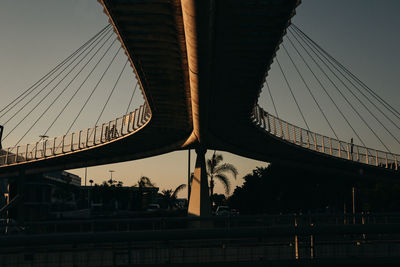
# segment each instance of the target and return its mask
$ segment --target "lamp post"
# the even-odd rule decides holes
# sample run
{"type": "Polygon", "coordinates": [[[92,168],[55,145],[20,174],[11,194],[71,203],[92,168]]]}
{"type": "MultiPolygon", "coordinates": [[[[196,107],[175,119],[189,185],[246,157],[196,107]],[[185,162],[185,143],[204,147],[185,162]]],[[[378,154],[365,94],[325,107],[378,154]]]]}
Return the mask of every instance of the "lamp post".
{"type": "Polygon", "coordinates": [[[110,181],[109,182],[111,186],[113,183],[112,176],[113,172],[116,172],[113,170],[109,170],[110,174],[110,181]]]}

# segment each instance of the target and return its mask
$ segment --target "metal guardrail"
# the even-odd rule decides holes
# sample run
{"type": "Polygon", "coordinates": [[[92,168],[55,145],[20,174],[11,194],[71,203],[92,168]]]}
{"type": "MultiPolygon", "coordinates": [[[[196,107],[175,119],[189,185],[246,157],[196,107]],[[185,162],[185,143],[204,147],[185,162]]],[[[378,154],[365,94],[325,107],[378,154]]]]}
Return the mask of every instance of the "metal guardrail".
{"type": "MultiPolygon", "coordinates": [[[[5,221],[0,224],[3,228],[8,227],[18,227],[25,230],[17,234],[29,235],[46,234],[75,233],[82,233],[119,232],[131,232],[154,231],[177,230],[190,229],[196,226],[204,226],[209,229],[252,228],[259,227],[263,228],[267,227],[284,227],[281,229],[288,229],[294,226],[303,229],[310,226],[315,227],[331,227],[341,232],[342,227],[352,226],[350,230],[354,231],[358,227],[379,227],[383,225],[400,225],[400,213],[357,213],[353,214],[348,213],[344,214],[295,214],[273,215],[251,215],[229,216],[195,217],[160,217],[138,218],[115,218],[93,219],[81,219],[27,222],[20,224],[14,221],[6,222],[5,221]]],[[[0,235],[5,234],[1,232],[0,227],[0,235]]],[[[390,231],[388,227],[385,231],[390,231]]],[[[398,231],[400,234],[400,227],[398,231]]]]}
{"type": "MultiPolygon", "coordinates": [[[[27,264],[34,266],[126,266],[134,264],[147,264],[204,263],[214,266],[242,263],[241,267],[253,263],[264,265],[269,261],[281,261],[285,266],[290,259],[296,264],[300,260],[307,260],[316,264],[321,260],[342,260],[344,264],[362,258],[367,264],[371,260],[392,257],[398,258],[400,250],[400,214],[377,214],[361,213],[359,214],[302,214],[212,217],[201,217],[122,219],[107,219],[82,221],[38,222],[25,224],[23,232],[0,235],[0,266],[23,266],[27,264]],[[31,232],[35,229],[40,231],[31,232]],[[55,230],[50,232],[45,230],[55,230]],[[89,229],[88,224],[92,225],[89,229]]],[[[14,229],[15,225],[9,224],[9,228],[14,229]]]]}
{"type": "Polygon", "coordinates": [[[253,112],[253,117],[255,124],[265,131],[285,141],[298,146],[335,157],[388,169],[399,170],[399,163],[400,155],[373,149],[353,144],[315,133],[289,123],[277,117],[270,114],[257,105],[256,105],[253,112]]]}
{"type": "Polygon", "coordinates": [[[147,105],[143,104],[136,110],[116,119],[88,129],[75,132],[66,135],[55,137],[51,139],[42,140],[35,143],[12,147],[6,148],[0,151],[0,167],[29,162],[59,155],[78,151],[107,143],[126,135],[138,131],[150,118],[151,112],[147,105]]]}

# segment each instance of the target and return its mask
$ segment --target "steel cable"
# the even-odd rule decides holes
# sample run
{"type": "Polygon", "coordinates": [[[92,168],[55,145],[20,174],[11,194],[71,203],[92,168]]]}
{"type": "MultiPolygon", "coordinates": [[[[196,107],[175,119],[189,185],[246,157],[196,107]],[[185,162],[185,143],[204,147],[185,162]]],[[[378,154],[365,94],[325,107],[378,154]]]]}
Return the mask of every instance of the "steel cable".
{"type": "Polygon", "coordinates": [[[297,107],[304,122],[308,131],[310,131],[310,129],[302,111],[299,105],[291,87],[290,83],[289,83],[287,78],[278,59],[276,57],[276,61],[287,85],[294,100],[297,107]]]}
{"type": "Polygon", "coordinates": [[[0,117],[0,119],[27,97],[34,91],[42,84],[52,75],[55,73],[71,59],[83,49],[87,46],[90,46],[106,29],[110,27],[110,25],[107,25],[95,35],[86,42],[65,59],[36,82],[26,90],[8,104],[2,109],[0,111],[1,114],[5,109],[9,109],[3,113],[0,117]]]}
{"type": "MultiPolygon", "coordinates": [[[[99,38],[94,45],[72,68],[68,73],[64,75],[64,76],[39,102],[27,113],[22,121],[20,121],[14,129],[32,112],[40,105],[40,103],[44,101],[57,87],[77,66],[81,61],[87,57],[90,53],[101,41],[104,37],[103,35],[103,37],[99,37],[99,38]]],[[[79,55],[75,58],[59,73],[38,92],[26,103],[6,121],[3,125],[5,125],[10,121],[18,114],[34,99],[43,91],[56,79],[67,69],[86,51],[92,46],[89,46],[82,50],[79,55]]]]}
{"type": "MultiPolygon", "coordinates": [[[[317,66],[319,69],[325,76],[339,93],[343,98],[346,102],[357,115],[363,122],[372,133],[388,152],[390,152],[390,150],[388,147],[372,128],[365,119],[357,110],[353,105],[345,96],[343,93],[336,84],[329,76],[325,71],[310,53],[305,48],[303,45],[291,31],[289,28],[289,30],[293,36],[306,52],[317,66]]],[[[312,49],[311,50],[321,61],[321,58],[312,49]]],[[[366,146],[364,143],[362,145],[366,146]]],[[[331,68],[330,71],[332,72],[331,68]]]]}
{"type": "MultiPolygon", "coordinates": [[[[90,62],[101,49],[113,35],[112,32],[109,37],[103,43],[95,52],[91,57],[78,72],[65,87],[57,96],[53,101],[38,118],[31,126],[28,130],[18,141],[15,146],[17,146],[19,143],[28,133],[36,124],[43,116],[53,105],[65,91],[69,86],[76,78],[82,71],[90,62]]],[[[115,40],[112,42],[112,46],[114,44],[117,39],[113,39],[115,40]]],[[[9,132],[8,136],[10,134],[9,132]]],[[[79,61],[78,64],[80,63],[79,61]]]]}

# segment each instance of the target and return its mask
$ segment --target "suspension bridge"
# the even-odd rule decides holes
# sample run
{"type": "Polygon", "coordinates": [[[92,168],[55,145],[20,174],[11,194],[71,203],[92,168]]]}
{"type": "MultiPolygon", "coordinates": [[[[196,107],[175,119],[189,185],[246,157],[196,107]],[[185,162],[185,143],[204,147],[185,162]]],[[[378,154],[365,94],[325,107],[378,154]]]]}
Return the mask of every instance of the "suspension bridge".
{"type": "Polygon", "coordinates": [[[0,177],[9,178],[50,171],[92,166],[139,159],[178,150],[195,149],[197,156],[188,213],[199,216],[210,214],[207,177],[205,166],[205,152],[209,149],[226,151],[254,159],[271,162],[281,162],[322,172],[331,172],[354,177],[381,179],[395,179],[399,177],[399,155],[392,151],[393,143],[400,144],[398,137],[400,113],[300,29],[290,21],[300,0],[232,1],[227,4],[221,1],[151,1],[99,0],[110,23],[37,82],[0,110],[0,122],[3,145],[19,126],[27,129],[13,146],[1,148],[0,157],[0,177]],[[269,83],[270,66],[277,66],[282,76],[282,89],[288,87],[293,103],[305,126],[299,127],[280,118],[269,83]],[[117,86],[121,76],[130,64],[137,82],[132,91],[125,113],[113,120],[105,122],[100,121],[105,109],[117,86]],[[87,81],[103,63],[104,68],[97,76],[97,80],[72,120],[64,134],[54,137],[47,136],[72,101],[76,99],[87,81]],[[297,98],[299,94],[309,96],[331,131],[331,136],[319,134],[317,129],[311,129],[297,98]],[[105,102],[95,122],[84,129],[71,131],[95,94],[102,90],[108,92],[105,102]],[[100,89],[105,76],[115,65],[115,58],[123,50],[127,57],[113,79],[114,86],[100,89]],[[48,127],[34,143],[21,143],[41,119],[48,120],[48,127]],[[354,127],[353,116],[364,125],[382,149],[368,147],[361,132],[354,127]],[[342,140],[331,117],[340,117],[356,140],[342,140]],[[268,91],[275,115],[265,110],[264,104],[257,101],[262,90],[268,91]],[[322,94],[337,113],[330,115],[319,98],[322,94]],[[144,104],[131,108],[132,100],[140,90],[144,104]],[[276,55],[278,50],[285,53],[291,72],[276,55]],[[43,111],[31,121],[25,118],[40,106],[43,111]],[[346,109],[337,104],[337,96],[347,105],[346,109]],[[299,79],[295,84],[289,77],[290,72],[299,79]],[[306,89],[305,94],[297,91],[300,84],[306,89]],[[389,144],[381,135],[391,137],[389,144]],[[50,119],[45,119],[48,112],[54,116],[50,119]],[[13,126],[9,127],[17,118],[21,118],[13,126]],[[58,104],[56,111],[50,112],[58,104]],[[352,117],[345,112],[350,110],[352,117]]]}

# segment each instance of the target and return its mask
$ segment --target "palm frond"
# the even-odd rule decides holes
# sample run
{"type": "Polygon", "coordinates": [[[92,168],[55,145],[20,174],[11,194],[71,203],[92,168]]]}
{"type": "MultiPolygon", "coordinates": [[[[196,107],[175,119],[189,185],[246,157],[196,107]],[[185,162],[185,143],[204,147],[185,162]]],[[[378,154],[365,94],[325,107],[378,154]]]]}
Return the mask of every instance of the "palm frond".
{"type": "Polygon", "coordinates": [[[207,159],[206,164],[206,170],[208,174],[212,174],[214,171],[214,167],[212,159],[207,159]]]}
{"type": "Polygon", "coordinates": [[[218,166],[221,161],[223,161],[223,157],[222,154],[213,154],[213,157],[212,158],[214,162],[214,166],[218,166]]]}
{"type": "Polygon", "coordinates": [[[176,197],[179,192],[185,188],[186,188],[186,184],[182,184],[178,186],[174,191],[172,195],[175,197],[176,197]]]}
{"type": "Polygon", "coordinates": [[[137,183],[137,185],[140,187],[155,187],[155,185],[151,180],[151,179],[145,176],[141,176],[137,183]]]}
{"type": "Polygon", "coordinates": [[[238,171],[237,171],[236,167],[231,164],[227,163],[225,163],[221,165],[216,167],[214,171],[215,171],[216,174],[222,174],[220,173],[230,172],[236,180],[236,176],[238,175],[238,171]]]}
{"type": "Polygon", "coordinates": [[[225,189],[226,194],[229,195],[230,189],[230,182],[228,178],[225,174],[219,173],[221,174],[217,174],[213,177],[219,180],[221,182],[225,189]]]}

